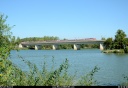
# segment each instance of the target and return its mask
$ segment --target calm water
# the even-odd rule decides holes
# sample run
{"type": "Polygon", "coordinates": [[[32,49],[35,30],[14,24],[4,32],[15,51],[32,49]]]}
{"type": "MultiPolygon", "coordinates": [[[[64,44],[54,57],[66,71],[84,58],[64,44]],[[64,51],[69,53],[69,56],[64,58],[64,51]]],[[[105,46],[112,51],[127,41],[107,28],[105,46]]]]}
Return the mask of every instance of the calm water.
{"type": "Polygon", "coordinates": [[[95,66],[100,67],[100,70],[95,74],[95,78],[99,83],[101,85],[116,85],[120,84],[125,81],[123,77],[125,77],[122,75],[127,75],[128,77],[128,54],[110,54],[100,53],[102,52],[98,49],[88,49],[84,50],[76,50],[78,51],[72,50],[20,50],[19,52],[15,51],[16,50],[11,51],[11,60],[20,67],[24,70],[26,70],[28,69],[22,61],[18,57],[18,55],[23,57],[25,59],[31,61],[31,62],[36,64],[40,69],[42,64],[45,60],[47,63],[47,68],[50,69],[50,65],[51,67],[53,56],[54,58],[55,66],[56,68],[60,66],[59,65],[65,61],[65,58],[68,58],[70,67],[69,68],[69,74],[74,74],[76,70],[77,72],[77,76],[76,77],[78,78],[83,75],[91,71],[95,66]]]}

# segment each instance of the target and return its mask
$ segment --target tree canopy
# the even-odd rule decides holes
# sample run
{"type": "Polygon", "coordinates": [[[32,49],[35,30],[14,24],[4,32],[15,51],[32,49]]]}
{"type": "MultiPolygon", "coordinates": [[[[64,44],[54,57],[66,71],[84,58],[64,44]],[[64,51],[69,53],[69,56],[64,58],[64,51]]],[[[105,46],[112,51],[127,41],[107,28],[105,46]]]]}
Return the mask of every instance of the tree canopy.
{"type": "Polygon", "coordinates": [[[111,49],[112,47],[113,39],[111,38],[107,38],[107,39],[104,43],[105,48],[107,49],[111,49]]]}
{"type": "Polygon", "coordinates": [[[115,38],[114,39],[110,38],[107,38],[105,42],[104,43],[105,49],[125,49],[126,47],[127,45],[128,47],[128,38],[126,38],[127,36],[123,30],[122,29],[118,29],[115,35],[115,38]]]}
{"type": "Polygon", "coordinates": [[[10,25],[6,23],[6,21],[8,17],[9,16],[5,16],[5,15],[0,13],[0,52],[1,56],[0,54],[0,59],[3,58],[3,59],[7,58],[9,54],[11,49],[12,49],[12,45],[14,44],[11,44],[11,40],[12,36],[11,35],[12,33],[10,31],[13,26],[12,27],[8,26],[10,25]]]}
{"type": "Polygon", "coordinates": [[[114,45],[116,49],[123,49],[126,44],[125,40],[126,36],[125,32],[123,30],[119,29],[118,29],[116,33],[114,43],[116,45],[114,45]]]}
{"type": "Polygon", "coordinates": [[[31,37],[19,39],[23,42],[28,41],[48,41],[51,40],[49,41],[54,40],[59,40],[59,37],[55,36],[46,36],[42,37],[31,37]]]}

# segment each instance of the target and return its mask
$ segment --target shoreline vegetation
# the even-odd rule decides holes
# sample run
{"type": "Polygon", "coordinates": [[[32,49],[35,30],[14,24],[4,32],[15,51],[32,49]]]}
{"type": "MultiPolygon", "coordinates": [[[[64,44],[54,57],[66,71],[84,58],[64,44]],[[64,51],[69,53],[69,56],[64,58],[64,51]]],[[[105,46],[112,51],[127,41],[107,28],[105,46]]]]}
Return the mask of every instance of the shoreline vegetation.
{"type": "MultiPolygon", "coordinates": [[[[68,70],[67,69],[69,68],[68,59],[64,59],[66,60],[61,64],[60,65],[57,69],[54,69],[54,60],[52,60],[53,64],[50,71],[47,68],[47,64],[45,61],[42,65],[42,70],[39,70],[36,65],[31,63],[30,61],[26,61],[22,56],[19,56],[19,59],[22,59],[23,62],[27,64],[25,65],[29,67],[29,69],[28,71],[24,71],[17,66],[8,59],[8,58],[12,56],[10,56],[10,51],[14,49],[15,47],[19,42],[19,38],[15,39],[15,38],[10,31],[13,26],[11,28],[10,25],[6,24],[6,20],[8,17],[3,14],[0,14],[0,86],[101,86],[103,85],[98,85],[97,81],[94,79],[94,75],[97,71],[98,72],[99,69],[96,65],[89,73],[85,73],[85,75],[80,77],[80,80],[76,81],[78,82],[74,84],[74,81],[75,75],[72,75],[68,74],[68,70]]],[[[126,76],[123,78],[127,80],[125,81],[127,82],[119,84],[118,86],[121,85],[128,86],[128,76],[126,76]]]]}
{"type": "Polygon", "coordinates": [[[100,51],[103,53],[124,53],[126,52],[122,49],[114,49],[112,50],[106,50],[100,51]]]}
{"type": "MultiPolygon", "coordinates": [[[[127,36],[123,30],[119,29],[117,31],[114,40],[112,37],[105,39],[107,38],[102,37],[101,41],[102,40],[106,40],[105,41],[103,44],[104,48],[105,49],[101,51],[104,53],[128,53],[128,40],[127,36]]],[[[18,44],[20,44],[22,42],[27,42],[36,41],[34,42],[39,41],[53,41],[57,40],[55,41],[59,40],[59,37],[53,36],[36,37],[31,37],[19,39],[21,38],[17,37],[19,38],[15,38],[15,36],[13,36],[12,41],[16,46],[15,49],[22,50],[34,49],[35,47],[33,46],[25,47],[21,49],[18,48],[18,44]]],[[[100,47],[99,44],[82,44],[80,45],[81,49],[91,49],[96,48],[98,49],[100,47]]],[[[58,49],[73,49],[73,45],[71,44],[63,44],[59,45],[58,49]]],[[[52,50],[52,46],[48,45],[43,45],[40,50],[52,50]]],[[[67,40],[69,39],[65,39],[65,38],[62,40],[67,40]]]]}
{"type": "Polygon", "coordinates": [[[112,38],[106,38],[108,39],[102,38],[102,39],[106,41],[103,43],[103,44],[105,48],[104,49],[102,52],[105,53],[128,53],[128,40],[127,36],[123,30],[119,29],[117,31],[114,39],[112,38]]]}

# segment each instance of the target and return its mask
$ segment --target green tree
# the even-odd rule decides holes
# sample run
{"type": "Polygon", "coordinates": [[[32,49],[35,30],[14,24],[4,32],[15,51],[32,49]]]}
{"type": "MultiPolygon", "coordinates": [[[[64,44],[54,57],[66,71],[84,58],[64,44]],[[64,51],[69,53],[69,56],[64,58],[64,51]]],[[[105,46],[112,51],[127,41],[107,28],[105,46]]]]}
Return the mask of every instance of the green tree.
{"type": "Polygon", "coordinates": [[[113,41],[113,39],[111,38],[107,38],[105,42],[104,43],[105,49],[112,49],[113,41]]]}
{"type": "MultiPolygon", "coordinates": [[[[4,16],[4,14],[0,14],[0,59],[3,58],[4,59],[8,57],[11,49],[13,48],[11,42],[12,38],[11,34],[12,34],[10,31],[13,26],[12,27],[8,26],[10,25],[6,23],[6,21],[8,17],[9,16],[4,16]]],[[[14,45],[13,44],[13,46],[14,46],[14,45]]]]}
{"type": "Polygon", "coordinates": [[[126,47],[124,49],[125,53],[128,53],[128,38],[125,38],[125,39],[124,43],[127,44],[123,47],[126,47]]]}
{"type": "Polygon", "coordinates": [[[124,42],[125,47],[128,46],[128,38],[126,38],[125,37],[124,42]]]}
{"type": "Polygon", "coordinates": [[[106,40],[106,38],[104,37],[102,37],[101,40],[106,40]]]}
{"type": "Polygon", "coordinates": [[[11,40],[15,38],[11,36],[12,33],[10,31],[13,26],[11,28],[6,22],[6,21],[8,17],[3,14],[0,14],[0,85],[2,86],[3,85],[7,85],[7,83],[12,83],[9,81],[11,81],[9,77],[10,77],[12,70],[12,64],[7,58],[9,57],[10,53],[11,50],[14,46],[11,41],[12,41],[14,40],[11,40]]]}
{"type": "Polygon", "coordinates": [[[126,35],[124,31],[120,29],[118,29],[115,36],[114,45],[116,49],[124,49],[124,46],[126,46],[126,38],[125,40],[126,36],[126,35]]]}
{"type": "Polygon", "coordinates": [[[20,37],[17,37],[16,42],[16,44],[19,44],[21,41],[20,37]]]}

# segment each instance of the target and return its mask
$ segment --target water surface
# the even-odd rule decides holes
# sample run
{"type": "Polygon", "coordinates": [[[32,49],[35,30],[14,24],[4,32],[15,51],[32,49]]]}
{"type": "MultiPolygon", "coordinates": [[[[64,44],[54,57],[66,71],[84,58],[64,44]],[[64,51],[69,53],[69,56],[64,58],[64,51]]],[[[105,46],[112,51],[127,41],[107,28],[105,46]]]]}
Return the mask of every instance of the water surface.
{"type": "Polygon", "coordinates": [[[123,77],[125,77],[122,75],[127,75],[128,77],[128,67],[127,69],[128,63],[128,54],[117,54],[109,53],[111,54],[101,53],[102,52],[98,49],[87,49],[83,50],[76,50],[78,51],[72,50],[21,50],[18,52],[14,50],[11,51],[11,60],[21,68],[24,70],[28,70],[27,66],[18,58],[18,55],[23,57],[25,59],[31,61],[31,62],[36,64],[39,68],[40,69],[45,60],[47,63],[47,67],[49,70],[52,65],[52,60],[54,57],[55,68],[58,68],[60,64],[64,62],[66,58],[69,60],[69,64],[70,66],[68,70],[69,72],[69,74],[74,74],[76,70],[77,71],[77,75],[76,77],[78,78],[86,73],[90,72],[95,66],[99,67],[101,69],[95,74],[95,78],[99,83],[101,85],[116,85],[120,84],[125,81],[123,77]]]}

